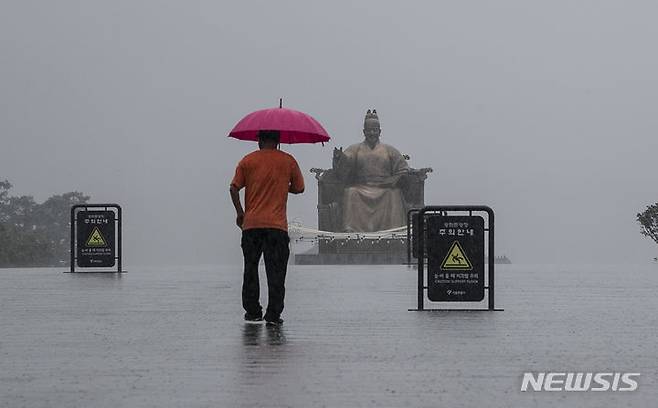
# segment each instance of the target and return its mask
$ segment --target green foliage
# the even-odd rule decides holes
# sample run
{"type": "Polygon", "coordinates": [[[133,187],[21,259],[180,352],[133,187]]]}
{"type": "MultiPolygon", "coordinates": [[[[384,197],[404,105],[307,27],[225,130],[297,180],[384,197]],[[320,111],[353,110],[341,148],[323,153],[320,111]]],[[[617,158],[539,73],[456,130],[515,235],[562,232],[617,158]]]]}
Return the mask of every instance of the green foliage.
{"type": "Polygon", "coordinates": [[[50,197],[42,204],[35,203],[33,196],[10,196],[11,183],[6,180],[0,182],[0,267],[58,266],[69,261],[70,231],[69,222],[71,205],[88,203],[90,197],[78,192],[71,192],[50,197]]]}
{"type": "Polygon", "coordinates": [[[658,243],[658,203],[646,207],[648,208],[645,211],[637,214],[637,219],[641,227],[641,233],[644,235],[649,237],[658,243]]]}

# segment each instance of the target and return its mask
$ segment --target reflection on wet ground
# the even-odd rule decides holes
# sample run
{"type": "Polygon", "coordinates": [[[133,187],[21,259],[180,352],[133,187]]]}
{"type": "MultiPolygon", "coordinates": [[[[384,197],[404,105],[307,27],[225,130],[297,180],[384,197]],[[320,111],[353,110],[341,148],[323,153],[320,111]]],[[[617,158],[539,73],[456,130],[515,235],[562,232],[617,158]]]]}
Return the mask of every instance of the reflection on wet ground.
{"type": "Polygon", "coordinates": [[[263,323],[244,323],[243,328],[243,345],[248,346],[259,346],[263,345],[274,346],[279,346],[286,343],[285,329],[285,325],[270,325],[263,323]]]}
{"type": "Polygon", "coordinates": [[[239,267],[134,268],[126,275],[72,275],[49,269],[0,271],[0,407],[208,407],[313,407],[448,406],[452,407],[495,406],[650,406],[658,397],[658,345],[656,341],[658,272],[654,265],[638,267],[573,267],[501,265],[497,270],[497,303],[505,312],[408,312],[416,303],[416,272],[403,266],[292,266],[288,272],[285,323],[281,326],[245,323],[240,304],[241,272],[239,267]],[[641,373],[638,392],[572,393],[520,392],[523,372],[554,371],[616,371],[641,373]]]}

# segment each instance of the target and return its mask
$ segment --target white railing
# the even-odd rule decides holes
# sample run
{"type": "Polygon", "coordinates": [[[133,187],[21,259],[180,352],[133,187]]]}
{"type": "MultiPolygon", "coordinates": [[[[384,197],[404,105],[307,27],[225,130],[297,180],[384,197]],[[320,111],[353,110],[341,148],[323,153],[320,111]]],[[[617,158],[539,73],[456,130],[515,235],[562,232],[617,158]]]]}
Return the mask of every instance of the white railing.
{"type": "Polygon", "coordinates": [[[288,230],[291,240],[300,241],[312,241],[325,240],[332,241],[338,239],[351,241],[352,240],[360,241],[369,240],[378,241],[395,239],[406,240],[407,236],[406,226],[381,231],[371,232],[336,232],[324,231],[303,226],[300,222],[290,222],[288,226],[288,230]]]}

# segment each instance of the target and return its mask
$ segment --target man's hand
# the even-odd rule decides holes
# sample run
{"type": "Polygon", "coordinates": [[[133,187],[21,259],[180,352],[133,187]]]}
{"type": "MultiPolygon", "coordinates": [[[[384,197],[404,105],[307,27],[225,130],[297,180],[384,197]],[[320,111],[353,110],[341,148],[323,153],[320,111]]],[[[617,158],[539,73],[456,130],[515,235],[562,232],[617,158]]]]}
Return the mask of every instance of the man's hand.
{"type": "Polygon", "coordinates": [[[239,189],[232,184],[229,189],[231,198],[235,208],[237,216],[236,221],[237,226],[242,229],[244,218],[244,211],[240,201],[239,189]]]}

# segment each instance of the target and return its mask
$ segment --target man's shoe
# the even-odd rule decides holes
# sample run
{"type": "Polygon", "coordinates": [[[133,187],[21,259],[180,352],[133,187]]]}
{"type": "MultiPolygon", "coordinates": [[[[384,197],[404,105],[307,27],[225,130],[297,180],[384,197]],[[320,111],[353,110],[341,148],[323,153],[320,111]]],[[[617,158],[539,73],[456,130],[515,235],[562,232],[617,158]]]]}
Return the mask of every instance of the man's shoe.
{"type": "Polygon", "coordinates": [[[280,318],[275,318],[277,319],[266,319],[266,324],[269,325],[279,325],[283,324],[284,320],[280,318]]]}
{"type": "Polygon", "coordinates": [[[244,319],[246,322],[255,323],[261,322],[263,320],[262,316],[258,315],[254,315],[246,314],[244,315],[244,319]]]}

